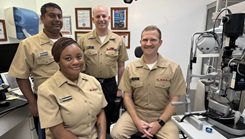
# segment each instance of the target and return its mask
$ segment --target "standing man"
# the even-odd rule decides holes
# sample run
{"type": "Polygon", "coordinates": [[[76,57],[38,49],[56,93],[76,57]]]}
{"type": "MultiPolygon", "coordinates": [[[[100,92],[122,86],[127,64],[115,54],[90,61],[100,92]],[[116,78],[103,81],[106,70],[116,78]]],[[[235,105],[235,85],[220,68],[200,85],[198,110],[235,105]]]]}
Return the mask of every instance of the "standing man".
{"type": "Polygon", "coordinates": [[[108,28],[109,23],[111,19],[109,15],[108,16],[108,11],[106,7],[102,6],[98,6],[93,9],[93,16],[92,20],[96,27],[93,31],[83,36],[78,42],[82,48],[84,52],[85,56],[85,64],[86,62],[85,73],[86,73],[95,77],[100,82],[105,96],[108,103],[105,109],[106,118],[107,122],[107,133],[110,133],[110,127],[114,113],[115,105],[115,101],[117,94],[122,92],[118,89],[115,77],[116,75],[119,83],[122,75],[124,71],[124,63],[128,58],[126,48],[121,37],[113,33],[108,28]]]}
{"type": "Polygon", "coordinates": [[[51,53],[51,50],[54,42],[61,37],[60,31],[63,25],[62,10],[57,4],[53,3],[45,3],[41,8],[41,21],[44,25],[44,29],[40,33],[25,39],[20,42],[19,46],[11,65],[9,70],[9,74],[14,77],[16,77],[17,82],[23,94],[27,100],[29,104],[30,111],[34,118],[35,127],[38,133],[39,139],[45,139],[45,130],[40,128],[37,105],[37,87],[41,84],[52,75],[59,69],[57,63],[55,62],[51,53]],[[28,79],[32,75],[34,82],[34,92],[28,79]]]}
{"type": "Polygon", "coordinates": [[[148,26],[141,32],[141,38],[140,42],[143,53],[142,57],[138,60],[128,65],[122,77],[119,87],[121,89],[124,91],[124,104],[127,111],[123,113],[114,126],[111,133],[112,138],[119,139],[130,138],[130,136],[138,132],[142,132],[142,137],[152,138],[154,134],[158,139],[179,139],[178,129],[175,125],[169,118],[176,112],[176,106],[171,105],[172,102],[178,102],[180,95],[184,95],[186,91],[186,87],[184,78],[181,69],[179,65],[161,56],[158,52],[159,47],[162,45],[161,35],[161,31],[155,26],[148,26]]]}

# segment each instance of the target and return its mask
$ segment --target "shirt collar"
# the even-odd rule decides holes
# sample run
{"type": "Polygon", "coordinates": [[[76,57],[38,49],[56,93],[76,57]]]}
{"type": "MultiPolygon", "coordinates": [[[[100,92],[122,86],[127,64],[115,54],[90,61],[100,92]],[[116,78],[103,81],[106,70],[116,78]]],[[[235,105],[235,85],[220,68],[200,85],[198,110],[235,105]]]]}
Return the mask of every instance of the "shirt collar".
{"type": "MultiPolygon", "coordinates": [[[[162,68],[167,67],[165,59],[158,53],[158,57],[157,61],[156,66],[162,68]]],[[[147,66],[144,61],[143,59],[144,55],[144,53],[139,60],[140,61],[136,63],[136,67],[138,68],[142,68],[142,67],[146,68],[147,66]]]]}
{"type": "MultiPolygon", "coordinates": [[[[43,45],[49,43],[53,45],[54,42],[45,34],[43,30],[39,33],[40,43],[40,45],[43,45]]],[[[62,36],[61,32],[60,35],[62,36]]]]}
{"type": "Polygon", "coordinates": [[[62,74],[60,70],[58,70],[54,75],[55,79],[56,84],[57,82],[58,87],[62,86],[64,83],[68,82],[68,79],[62,74]]]}
{"type": "MultiPolygon", "coordinates": [[[[55,73],[54,77],[55,75],[55,82],[57,83],[58,87],[60,87],[64,84],[66,83],[74,85],[77,85],[75,83],[66,78],[60,70],[59,70],[55,73]]],[[[85,74],[80,73],[78,79],[78,84],[79,84],[83,81],[87,81],[88,80],[86,76],[85,75],[85,74]]]]}
{"type": "MultiPolygon", "coordinates": [[[[96,29],[95,29],[91,32],[93,33],[90,33],[88,38],[90,39],[94,39],[98,37],[99,39],[99,37],[96,32],[96,29]]],[[[111,30],[108,30],[108,35],[107,36],[109,36],[109,40],[115,40],[116,37],[114,33],[113,34],[111,30]]],[[[105,38],[107,39],[108,37],[105,38]]]]}

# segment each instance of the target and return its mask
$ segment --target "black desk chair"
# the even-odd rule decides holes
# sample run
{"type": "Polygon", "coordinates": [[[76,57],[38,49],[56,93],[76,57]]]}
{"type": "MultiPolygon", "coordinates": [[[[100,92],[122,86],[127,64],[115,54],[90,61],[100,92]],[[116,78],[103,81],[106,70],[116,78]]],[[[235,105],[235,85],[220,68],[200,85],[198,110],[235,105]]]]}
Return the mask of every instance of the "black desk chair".
{"type": "Polygon", "coordinates": [[[135,55],[138,59],[139,58],[143,55],[143,50],[142,52],[141,46],[137,46],[135,49],[135,55]]]}
{"type": "MultiPolygon", "coordinates": [[[[133,134],[130,139],[148,139],[146,137],[144,138],[140,137],[143,135],[141,132],[136,132],[138,133],[133,134]]],[[[152,139],[156,139],[158,138],[154,135],[152,139]]]]}

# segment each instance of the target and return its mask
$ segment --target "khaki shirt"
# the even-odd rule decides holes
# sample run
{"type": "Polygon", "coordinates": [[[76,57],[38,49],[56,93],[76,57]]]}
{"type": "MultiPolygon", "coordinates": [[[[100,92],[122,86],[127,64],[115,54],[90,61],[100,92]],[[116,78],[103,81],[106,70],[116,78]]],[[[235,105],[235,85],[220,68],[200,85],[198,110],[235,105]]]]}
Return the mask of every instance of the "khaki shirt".
{"type": "Polygon", "coordinates": [[[170,102],[171,96],[184,95],[186,91],[186,86],[184,78],[181,69],[179,65],[163,57],[159,54],[157,62],[151,70],[148,67],[143,61],[143,56],[138,60],[129,64],[126,68],[120,82],[119,88],[125,92],[125,93],[129,92],[133,94],[133,100],[137,111],[142,110],[141,112],[145,114],[145,116],[154,117],[160,116],[165,108],[168,104],[170,102]]]}
{"type": "Polygon", "coordinates": [[[128,57],[125,44],[123,43],[123,39],[119,36],[113,33],[109,29],[109,32],[103,43],[101,42],[99,37],[96,32],[96,28],[95,30],[81,37],[78,42],[84,52],[85,56],[85,64],[86,62],[85,73],[86,73],[93,76],[97,78],[109,78],[113,77],[117,75],[118,66],[118,62],[124,62],[129,59],[128,58],[128,57]]]}
{"type": "Polygon", "coordinates": [[[34,90],[35,94],[37,91],[37,87],[56,72],[59,68],[56,62],[55,62],[51,53],[52,45],[53,47],[53,41],[50,40],[42,30],[39,34],[30,37],[21,41],[19,45],[11,65],[9,70],[9,74],[14,77],[22,79],[28,79],[31,73],[32,77],[33,75],[34,83],[34,90]]]}
{"type": "MultiPolygon", "coordinates": [[[[97,131],[96,127],[97,117],[103,107],[104,108],[107,104],[106,100],[104,97],[100,84],[94,77],[81,73],[80,73],[77,85],[69,80],[59,71],[58,71],[42,84],[38,87],[38,107],[41,126],[43,128],[48,128],[63,123],[65,128],[70,131],[80,139],[84,139],[86,138],[93,139],[97,138],[97,131]]],[[[51,132],[47,129],[46,136],[51,139],[53,138],[51,132]]]]}

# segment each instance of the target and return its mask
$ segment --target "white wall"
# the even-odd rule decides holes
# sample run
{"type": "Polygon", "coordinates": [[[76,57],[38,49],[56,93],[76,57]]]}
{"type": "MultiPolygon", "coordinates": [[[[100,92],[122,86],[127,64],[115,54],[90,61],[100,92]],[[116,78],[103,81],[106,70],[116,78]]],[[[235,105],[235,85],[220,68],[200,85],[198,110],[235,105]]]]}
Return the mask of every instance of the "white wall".
{"type": "MultiPolygon", "coordinates": [[[[67,1],[61,0],[51,0],[54,2],[60,5],[63,11],[63,16],[72,16],[72,32],[76,31],[75,18],[75,8],[88,7],[94,7],[97,5],[105,5],[110,11],[110,7],[128,7],[128,29],[131,33],[131,47],[132,48],[128,49],[129,59],[126,64],[135,60],[134,52],[134,48],[140,45],[139,41],[141,32],[147,25],[155,24],[162,30],[163,40],[164,42],[162,46],[159,51],[162,55],[180,64],[184,74],[186,77],[187,67],[189,60],[189,55],[191,44],[191,38],[193,33],[197,32],[204,31],[205,27],[206,19],[206,6],[216,0],[140,0],[134,1],[130,4],[126,4],[121,0],[71,0],[67,1]]],[[[1,5],[0,6],[0,18],[4,18],[3,13],[3,8],[11,6],[16,6],[34,10],[40,15],[40,7],[45,3],[51,1],[49,0],[0,0],[1,5]]],[[[195,72],[199,73],[200,69],[200,64],[195,72]]]]}

